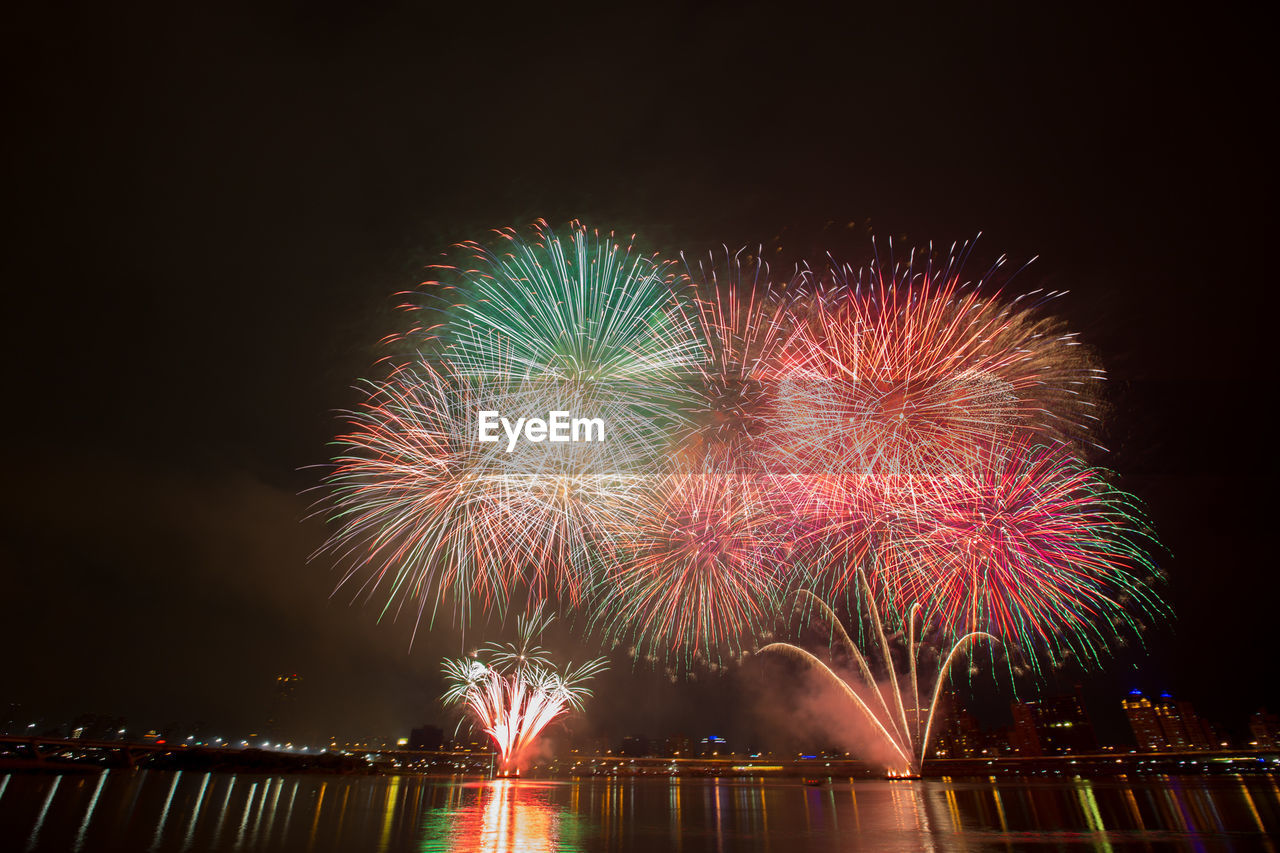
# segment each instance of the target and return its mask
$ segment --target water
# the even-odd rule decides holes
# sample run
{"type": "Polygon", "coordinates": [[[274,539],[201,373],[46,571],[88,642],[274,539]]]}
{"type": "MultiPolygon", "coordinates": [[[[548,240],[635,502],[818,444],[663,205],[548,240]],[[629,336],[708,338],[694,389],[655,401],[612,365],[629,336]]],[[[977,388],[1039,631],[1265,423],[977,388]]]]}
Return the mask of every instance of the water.
{"type": "Polygon", "coordinates": [[[98,775],[0,775],[0,851],[512,851],[774,851],[792,853],[856,848],[887,851],[1012,849],[1016,848],[1274,850],[1269,834],[1280,833],[1280,789],[1274,776],[1148,777],[1132,779],[868,780],[814,787],[791,781],[642,778],[484,782],[460,779],[238,774],[115,770],[98,775]]]}

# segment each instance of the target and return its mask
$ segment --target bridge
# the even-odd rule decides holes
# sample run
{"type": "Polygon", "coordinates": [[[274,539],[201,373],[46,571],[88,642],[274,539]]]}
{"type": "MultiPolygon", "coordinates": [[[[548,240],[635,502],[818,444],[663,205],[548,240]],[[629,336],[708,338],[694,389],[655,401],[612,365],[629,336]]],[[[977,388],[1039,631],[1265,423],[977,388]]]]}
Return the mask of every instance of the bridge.
{"type": "Polygon", "coordinates": [[[1238,748],[1198,751],[1104,752],[1074,755],[1038,756],[988,756],[932,759],[926,762],[926,773],[931,776],[948,775],[964,776],[993,775],[1077,774],[1084,776],[1097,776],[1144,773],[1167,773],[1239,772],[1255,770],[1280,771],[1280,753],[1275,749],[1238,748]]]}
{"type": "Polygon", "coordinates": [[[183,745],[125,741],[104,741],[21,735],[17,736],[0,736],[0,766],[21,767],[29,769],[58,769],[60,765],[83,764],[89,754],[96,754],[100,757],[107,757],[110,763],[122,766],[135,767],[140,757],[151,754],[172,752],[187,748],[183,745]]]}
{"type": "MultiPolygon", "coordinates": [[[[0,768],[41,770],[94,769],[108,766],[134,767],[147,757],[162,756],[164,764],[206,761],[213,757],[228,769],[247,772],[285,772],[324,769],[326,760],[333,759],[368,769],[403,773],[492,775],[496,754],[485,750],[419,750],[400,748],[330,750],[323,754],[176,743],[91,740],[19,735],[0,737],[0,768]]],[[[1192,752],[1111,752],[1055,756],[1009,756],[929,759],[923,775],[938,776],[1040,775],[1049,774],[1096,776],[1143,773],[1280,772],[1280,751],[1273,749],[1230,749],[1192,752]]],[[[692,756],[670,757],[576,754],[534,761],[524,774],[534,776],[771,776],[816,779],[837,778],[884,778],[884,768],[847,757],[753,756],[692,756]]]]}

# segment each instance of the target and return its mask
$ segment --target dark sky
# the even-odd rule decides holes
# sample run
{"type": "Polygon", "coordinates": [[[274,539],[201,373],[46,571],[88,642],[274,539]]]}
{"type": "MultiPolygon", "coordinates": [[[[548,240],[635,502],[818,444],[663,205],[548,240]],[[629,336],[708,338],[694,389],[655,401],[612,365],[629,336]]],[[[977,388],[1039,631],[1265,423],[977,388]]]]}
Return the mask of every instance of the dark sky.
{"type": "MultiPolygon", "coordinates": [[[[141,726],[198,719],[233,730],[259,726],[276,672],[303,672],[308,725],[327,734],[400,733],[439,714],[438,658],[458,651],[457,635],[440,630],[408,652],[408,625],[374,625],[376,612],[329,600],[330,568],[305,559],[326,534],[323,522],[304,521],[335,419],[394,322],[392,293],[418,282],[425,259],[492,226],[577,218],[671,252],[776,240],[798,254],[831,248],[857,260],[869,226],[882,238],[943,244],[983,232],[978,257],[1041,258],[1018,284],[1070,289],[1060,308],[1112,371],[1108,462],[1149,505],[1165,543],[1176,622],[1148,634],[1152,652],[1090,682],[1104,696],[1136,684],[1189,698],[1233,729],[1262,702],[1280,710],[1274,634],[1272,291],[1274,77],[1263,25],[1221,4],[1183,13],[1168,5],[1111,12],[977,4],[960,13],[889,2],[832,17],[788,4],[594,7],[397,4],[245,3],[29,5],[6,29],[8,247],[4,254],[7,427],[0,639],[6,652],[0,697],[54,717],[88,710],[124,714],[141,726]]],[[[610,732],[749,728],[736,697],[752,694],[746,674],[668,686],[659,675],[611,672],[584,726],[610,732]]]]}

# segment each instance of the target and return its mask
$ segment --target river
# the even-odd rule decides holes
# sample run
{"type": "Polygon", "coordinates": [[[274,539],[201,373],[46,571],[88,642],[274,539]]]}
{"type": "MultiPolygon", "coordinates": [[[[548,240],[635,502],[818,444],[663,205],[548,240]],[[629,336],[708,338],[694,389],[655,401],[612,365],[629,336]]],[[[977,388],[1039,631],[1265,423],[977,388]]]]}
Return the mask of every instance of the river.
{"type": "Polygon", "coordinates": [[[490,781],[404,776],[280,775],[113,770],[99,774],[0,774],[0,850],[9,851],[464,851],[775,851],[779,853],[857,849],[884,851],[1023,849],[1123,849],[1274,850],[1269,834],[1280,833],[1280,787],[1275,776],[978,779],[864,780],[809,786],[797,780],[666,778],[490,781]]]}

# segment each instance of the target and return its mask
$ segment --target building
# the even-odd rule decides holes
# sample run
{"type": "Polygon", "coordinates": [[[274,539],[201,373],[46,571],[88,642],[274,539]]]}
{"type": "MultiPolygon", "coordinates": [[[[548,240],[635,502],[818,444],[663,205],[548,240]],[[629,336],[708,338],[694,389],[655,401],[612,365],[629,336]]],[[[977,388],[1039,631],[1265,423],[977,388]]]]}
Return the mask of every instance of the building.
{"type": "Polygon", "coordinates": [[[1174,750],[1185,750],[1191,748],[1191,738],[1184,719],[1181,710],[1168,692],[1162,694],[1153,703],[1153,709],[1163,734],[1167,749],[1174,750]]]}
{"type": "Polygon", "coordinates": [[[1190,749],[1199,750],[1210,750],[1216,748],[1220,739],[1217,732],[1211,724],[1199,716],[1189,701],[1179,700],[1176,704],[1190,749]]]}
{"type": "Polygon", "coordinates": [[[996,728],[985,734],[982,739],[980,755],[987,756],[1005,756],[1019,754],[1014,744],[1018,740],[1015,735],[1013,726],[996,728]]]}
{"type": "Polygon", "coordinates": [[[70,738],[98,741],[113,741],[123,739],[126,726],[125,718],[92,713],[85,713],[76,717],[70,724],[70,738]]]}
{"type": "Polygon", "coordinates": [[[651,755],[650,742],[648,737],[641,735],[631,735],[623,738],[616,751],[616,754],[629,757],[643,757],[651,755]]]}
{"type": "Polygon", "coordinates": [[[981,754],[984,744],[976,719],[966,710],[960,707],[955,691],[950,691],[942,695],[935,716],[935,723],[940,729],[931,747],[936,758],[965,758],[974,757],[981,754]]]}
{"type": "Polygon", "coordinates": [[[444,732],[439,726],[425,725],[420,727],[412,729],[406,743],[410,749],[421,750],[440,750],[444,742],[444,732]]]}
{"type": "Polygon", "coordinates": [[[1163,693],[1153,701],[1135,689],[1121,702],[1134,734],[1138,749],[1146,751],[1172,751],[1205,750],[1216,748],[1219,738],[1214,728],[1199,716],[1190,702],[1174,700],[1170,693],[1163,693]]]}
{"type": "Polygon", "coordinates": [[[1009,731],[1009,744],[1015,754],[1026,756],[1040,756],[1044,754],[1035,727],[1035,715],[1027,703],[1015,703],[1010,707],[1013,714],[1014,722],[1009,731]]]}
{"type": "Polygon", "coordinates": [[[953,718],[939,739],[935,750],[936,754],[950,758],[969,758],[982,754],[985,740],[973,715],[962,709],[953,718]]]}
{"type": "Polygon", "coordinates": [[[1249,724],[1251,739],[1257,747],[1265,749],[1274,749],[1280,747],[1280,717],[1274,714],[1269,713],[1263,708],[1251,715],[1249,724]]]}
{"type": "Polygon", "coordinates": [[[698,751],[699,757],[726,757],[732,754],[729,750],[726,739],[722,737],[714,735],[709,735],[700,741],[698,751]]]}
{"type": "Polygon", "coordinates": [[[1035,756],[1091,753],[1098,749],[1091,724],[1079,700],[1073,695],[1014,703],[1011,707],[1014,723],[1010,736],[1011,743],[1017,754],[1035,756]]]}
{"type": "Polygon", "coordinates": [[[667,757],[689,757],[693,755],[692,742],[688,736],[680,735],[666,737],[664,744],[664,755],[667,757]]]}
{"type": "Polygon", "coordinates": [[[1167,745],[1160,723],[1157,719],[1153,704],[1138,690],[1134,688],[1122,702],[1122,707],[1125,713],[1139,750],[1154,751],[1165,749],[1167,745]]]}
{"type": "Polygon", "coordinates": [[[24,708],[20,703],[8,702],[3,717],[0,721],[0,734],[9,735],[25,734],[28,722],[24,708]]]}
{"type": "Polygon", "coordinates": [[[297,724],[297,709],[298,691],[302,684],[302,677],[297,673],[277,675],[272,698],[270,715],[264,733],[268,739],[293,736],[292,730],[297,724]]]}

